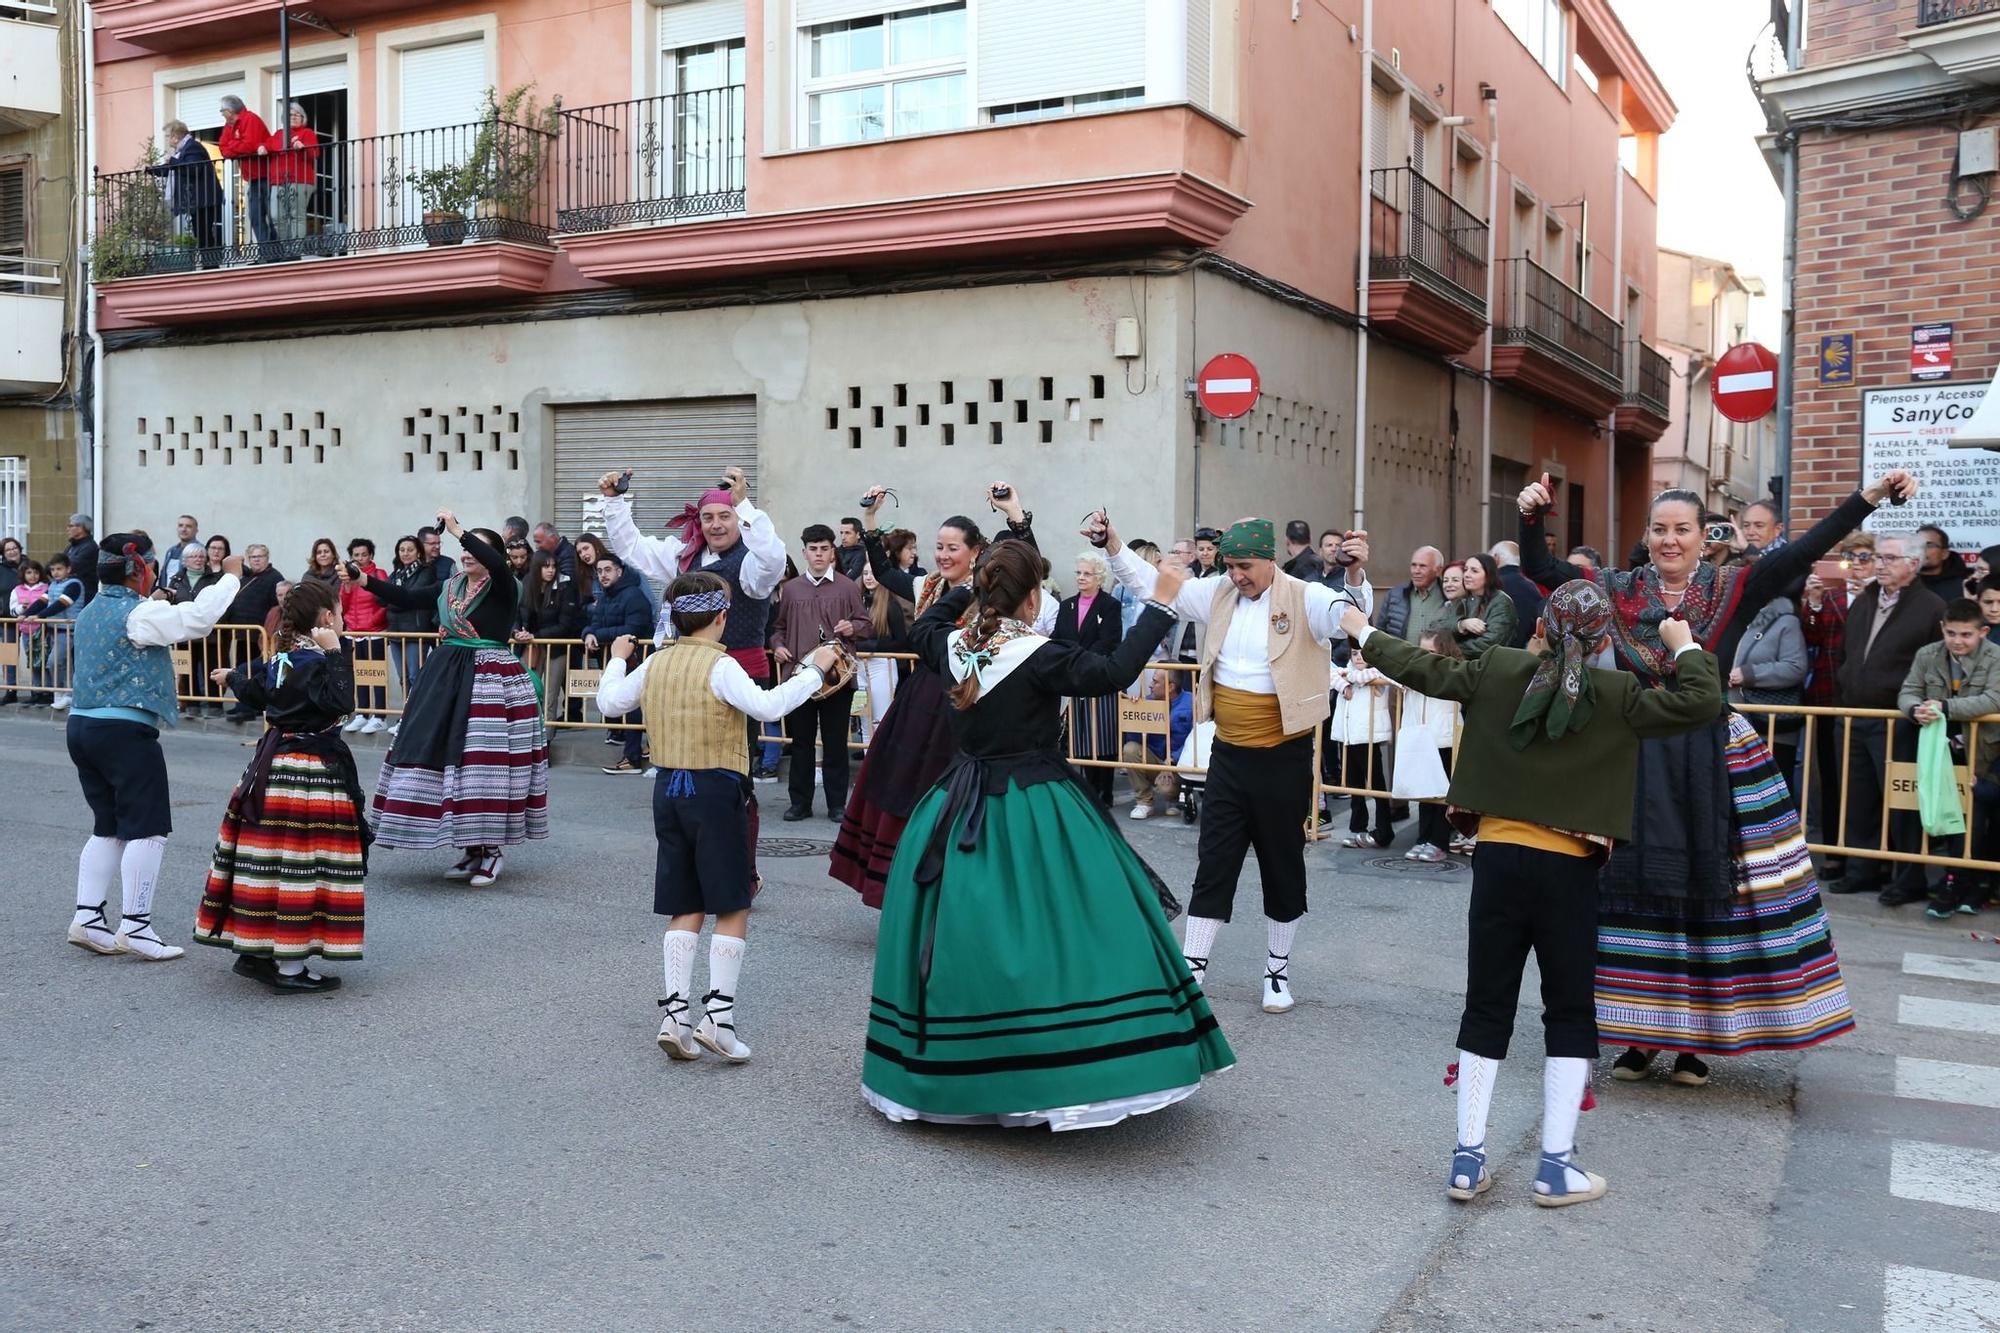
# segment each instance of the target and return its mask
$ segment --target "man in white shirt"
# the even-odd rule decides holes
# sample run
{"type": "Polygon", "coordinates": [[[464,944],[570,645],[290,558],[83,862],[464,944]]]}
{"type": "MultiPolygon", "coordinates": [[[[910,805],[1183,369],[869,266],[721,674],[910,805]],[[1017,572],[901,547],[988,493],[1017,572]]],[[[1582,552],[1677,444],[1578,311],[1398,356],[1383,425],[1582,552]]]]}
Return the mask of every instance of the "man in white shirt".
{"type": "Polygon", "coordinates": [[[171,801],[159,730],[176,726],[178,710],[170,645],[203,638],[221,618],[238,591],[242,558],[233,555],[222,562],[222,577],[188,603],[150,600],[155,585],[150,542],[142,533],[118,533],[101,542],[98,569],[100,592],[75,619],[75,691],[66,730],[68,749],[93,818],[93,834],[80,855],[75,914],[67,935],[70,942],[96,954],[128,953],[152,962],[181,957],[185,950],[164,943],[151,922],[152,898],[171,824],[171,801]],[[105,915],[112,878],[122,880],[122,920],[114,932],[105,915]]]}
{"type": "MultiPolygon", "coordinates": [[[[1346,637],[1338,621],[1345,606],[1372,609],[1372,593],[1366,581],[1367,535],[1358,530],[1341,543],[1347,561],[1342,587],[1305,582],[1284,573],[1276,564],[1276,531],[1270,520],[1244,519],[1228,528],[1216,546],[1224,573],[1184,582],[1171,607],[1178,617],[1207,627],[1195,706],[1196,723],[1213,718],[1217,725],[1204,797],[1198,861],[1183,949],[1198,982],[1203,979],[1216,935],[1230,916],[1246,853],[1255,848],[1263,889],[1269,949],[1262,1007],[1277,1014],[1293,1007],[1287,962],[1299,918],[1306,910],[1304,824],[1316,791],[1312,762],[1314,733],[1329,715],[1330,643],[1346,637]]],[[[1085,529],[1086,537],[1105,546],[1114,576],[1135,594],[1150,598],[1156,577],[1153,567],[1124,549],[1101,511],[1085,529]]]]}

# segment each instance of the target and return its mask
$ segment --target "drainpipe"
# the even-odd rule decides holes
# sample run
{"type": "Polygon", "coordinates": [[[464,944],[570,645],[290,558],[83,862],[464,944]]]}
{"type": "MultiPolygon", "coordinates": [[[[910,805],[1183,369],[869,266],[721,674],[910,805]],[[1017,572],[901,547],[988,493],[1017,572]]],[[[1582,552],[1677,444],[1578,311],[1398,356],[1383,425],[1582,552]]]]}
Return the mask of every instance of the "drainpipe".
{"type": "MultiPolygon", "coordinates": [[[[1781,340],[1778,400],[1776,410],[1776,461],[1778,474],[1783,478],[1784,494],[1780,497],[1782,509],[1789,510],[1792,503],[1792,445],[1796,365],[1795,304],[1794,289],[1797,265],[1798,189],[1798,139],[1788,127],[1780,133],[1783,146],[1784,246],[1782,258],[1784,297],[1780,315],[1781,340]]],[[[1800,68],[1800,34],[1803,0],[1793,0],[1789,7],[1785,44],[1788,70],[1800,68]]]]}
{"type": "Polygon", "coordinates": [[[1481,85],[1481,96],[1486,106],[1489,125],[1489,152],[1485,294],[1487,324],[1484,334],[1482,389],[1481,468],[1478,493],[1482,496],[1482,546],[1488,550],[1499,539],[1493,530],[1494,514],[1491,494],[1493,457],[1493,362],[1496,312],[1495,291],[1498,256],[1497,243],[1497,206],[1500,169],[1500,110],[1498,89],[1489,85],[1481,85]]]}
{"type": "MultiPolygon", "coordinates": [[[[1620,310],[1619,325],[1622,339],[1632,350],[1636,364],[1639,330],[1624,330],[1624,297],[1626,282],[1622,267],[1624,171],[1614,152],[1613,169],[1614,199],[1614,297],[1620,310]]],[[[1618,528],[1617,454],[1616,406],[1607,419],[1607,503],[1606,556],[1616,565],[1621,549],[1618,528]]],[[[1621,387],[1638,367],[1624,365],[1621,346],[1621,387]]]]}
{"type": "Polygon", "coordinates": [[[1361,27],[1360,129],[1359,151],[1360,171],[1360,202],[1357,295],[1358,326],[1355,379],[1353,513],[1352,528],[1364,529],[1368,418],[1368,374],[1370,327],[1368,315],[1372,242],[1371,135],[1372,128],[1373,0],[1364,0],[1361,27]]]}
{"type": "Polygon", "coordinates": [[[89,280],[81,290],[91,347],[90,386],[91,413],[90,432],[90,512],[98,533],[117,530],[106,525],[104,476],[105,448],[104,345],[98,322],[95,252],[96,214],[92,202],[98,179],[98,130],[94,104],[95,78],[93,9],[88,0],[79,5],[74,40],[78,42],[83,56],[83,83],[75,108],[85,119],[86,170],[77,192],[77,206],[82,215],[82,235],[92,257],[88,268],[89,280]]]}

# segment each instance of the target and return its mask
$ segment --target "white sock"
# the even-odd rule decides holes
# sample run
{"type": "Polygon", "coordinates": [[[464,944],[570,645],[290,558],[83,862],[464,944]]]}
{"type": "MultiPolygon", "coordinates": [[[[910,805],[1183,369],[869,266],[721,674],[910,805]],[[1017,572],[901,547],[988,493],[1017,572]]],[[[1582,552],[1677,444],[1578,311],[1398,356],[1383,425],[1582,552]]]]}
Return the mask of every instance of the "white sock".
{"type": "Polygon", "coordinates": [[[1192,968],[1205,970],[1217,935],[1224,923],[1219,919],[1188,915],[1185,926],[1183,953],[1192,968]]]}
{"type": "Polygon", "coordinates": [[[285,976],[298,976],[306,970],[306,966],[303,960],[281,960],[276,963],[276,969],[279,974],[285,976]]]}
{"type": "Polygon", "coordinates": [[[1280,922],[1267,918],[1268,955],[1267,962],[1267,972],[1282,977],[1287,977],[1288,961],[1299,920],[1280,922]]]}
{"type": "MultiPolygon", "coordinates": [[[[663,955],[664,995],[669,998],[679,997],[684,1004],[692,1005],[692,975],[695,956],[699,941],[699,932],[680,930],[668,930],[663,936],[663,955]]],[[[690,1025],[683,1016],[684,1024],[690,1025]]]]}
{"type": "Polygon", "coordinates": [[[1496,1060],[1460,1050],[1458,1054],[1458,1099],[1457,1103],[1458,1145],[1468,1148],[1482,1148],[1486,1137],[1489,1111],[1500,1063],[1496,1060]]]}
{"type": "MultiPolygon", "coordinates": [[[[734,1004],[746,944],[745,940],[718,934],[711,935],[708,980],[711,992],[703,999],[719,1007],[734,1004]]],[[[724,1010],[717,1023],[734,1023],[734,1010],[724,1010]]]]}
{"type": "Polygon", "coordinates": [[[74,924],[81,924],[93,919],[108,903],[109,888],[118,874],[121,856],[125,843],[116,839],[94,836],[86,842],[79,857],[74,924]]]}
{"type": "Polygon", "coordinates": [[[164,835],[126,841],[120,859],[120,874],[123,892],[123,916],[128,920],[150,921],[155,888],[167,841],[164,835]]]}
{"type": "Polygon", "coordinates": [[[1553,1154],[1568,1153],[1573,1149],[1582,1100],[1589,1074],[1589,1061],[1573,1057],[1548,1057],[1545,1062],[1542,1152],[1553,1154]]]}

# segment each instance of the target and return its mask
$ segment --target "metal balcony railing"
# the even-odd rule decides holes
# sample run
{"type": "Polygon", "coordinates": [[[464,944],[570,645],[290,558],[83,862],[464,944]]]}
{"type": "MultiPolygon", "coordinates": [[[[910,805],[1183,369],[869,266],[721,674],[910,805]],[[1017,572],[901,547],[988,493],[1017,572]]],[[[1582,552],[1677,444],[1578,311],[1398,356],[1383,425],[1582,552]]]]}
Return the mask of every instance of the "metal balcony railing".
{"type": "Polygon", "coordinates": [[[1917,22],[1918,27],[1932,26],[1984,14],[2000,13],[2000,0],[1919,0],[1917,22]]]}
{"type": "Polygon", "coordinates": [[[13,294],[61,296],[63,279],[59,262],[15,255],[0,254],[0,294],[13,294]]]}
{"type": "Polygon", "coordinates": [[[1662,418],[1670,417],[1671,367],[1666,358],[1635,336],[1629,340],[1626,350],[1626,402],[1635,404],[1662,418]]]}
{"type": "Polygon", "coordinates": [[[553,220],[555,134],[491,117],[464,125],[279,149],[258,157],[209,161],[100,175],[96,182],[98,234],[92,257],[99,280],[492,240],[547,245],[553,220]]]}
{"type": "Polygon", "coordinates": [[[556,230],[571,233],[740,212],[745,204],[745,88],[741,84],[561,111],[563,149],[556,230]]]}
{"type": "Polygon", "coordinates": [[[1612,388],[1624,389],[1621,327],[1613,317],[1531,259],[1517,258],[1502,261],[1501,283],[1502,306],[1494,321],[1497,342],[1533,346],[1612,388]]]}
{"type": "Polygon", "coordinates": [[[1485,312],[1487,225],[1409,166],[1371,171],[1372,208],[1370,268],[1371,279],[1416,281],[1433,288],[1483,316],[1485,312]]]}

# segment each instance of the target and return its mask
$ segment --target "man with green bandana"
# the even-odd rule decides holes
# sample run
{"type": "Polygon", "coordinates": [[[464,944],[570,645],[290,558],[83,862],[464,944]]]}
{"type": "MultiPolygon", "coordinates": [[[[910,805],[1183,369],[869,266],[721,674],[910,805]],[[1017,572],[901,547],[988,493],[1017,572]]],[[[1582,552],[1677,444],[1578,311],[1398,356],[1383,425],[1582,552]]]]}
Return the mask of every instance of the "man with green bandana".
{"type": "MultiPolygon", "coordinates": [[[[1202,982],[1217,932],[1229,920],[1246,853],[1254,848],[1262,881],[1268,945],[1262,1008],[1280,1014],[1294,1005],[1287,964],[1298,920],[1307,911],[1303,830],[1315,789],[1312,763],[1314,734],[1329,715],[1330,642],[1346,636],[1339,626],[1340,609],[1353,605],[1366,614],[1373,602],[1364,567],[1369,553],[1365,531],[1344,537],[1339,551],[1349,559],[1342,586],[1308,583],[1285,573],[1276,563],[1276,529],[1269,519],[1246,518],[1230,526],[1217,545],[1223,573],[1184,582],[1171,608],[1183,620],[1207,626],[1195,699],[1196,722],[1213,719],[1216,726],[1203,808],[1198,861],[1183,947],[1197,981],[1202,982]]],[[[1119,583],[1143,599],[1153,596],[1154,568],[1123,548],[1102,510],[1085,523],[1084,536],[1105,549],[1119,583]]]]}

